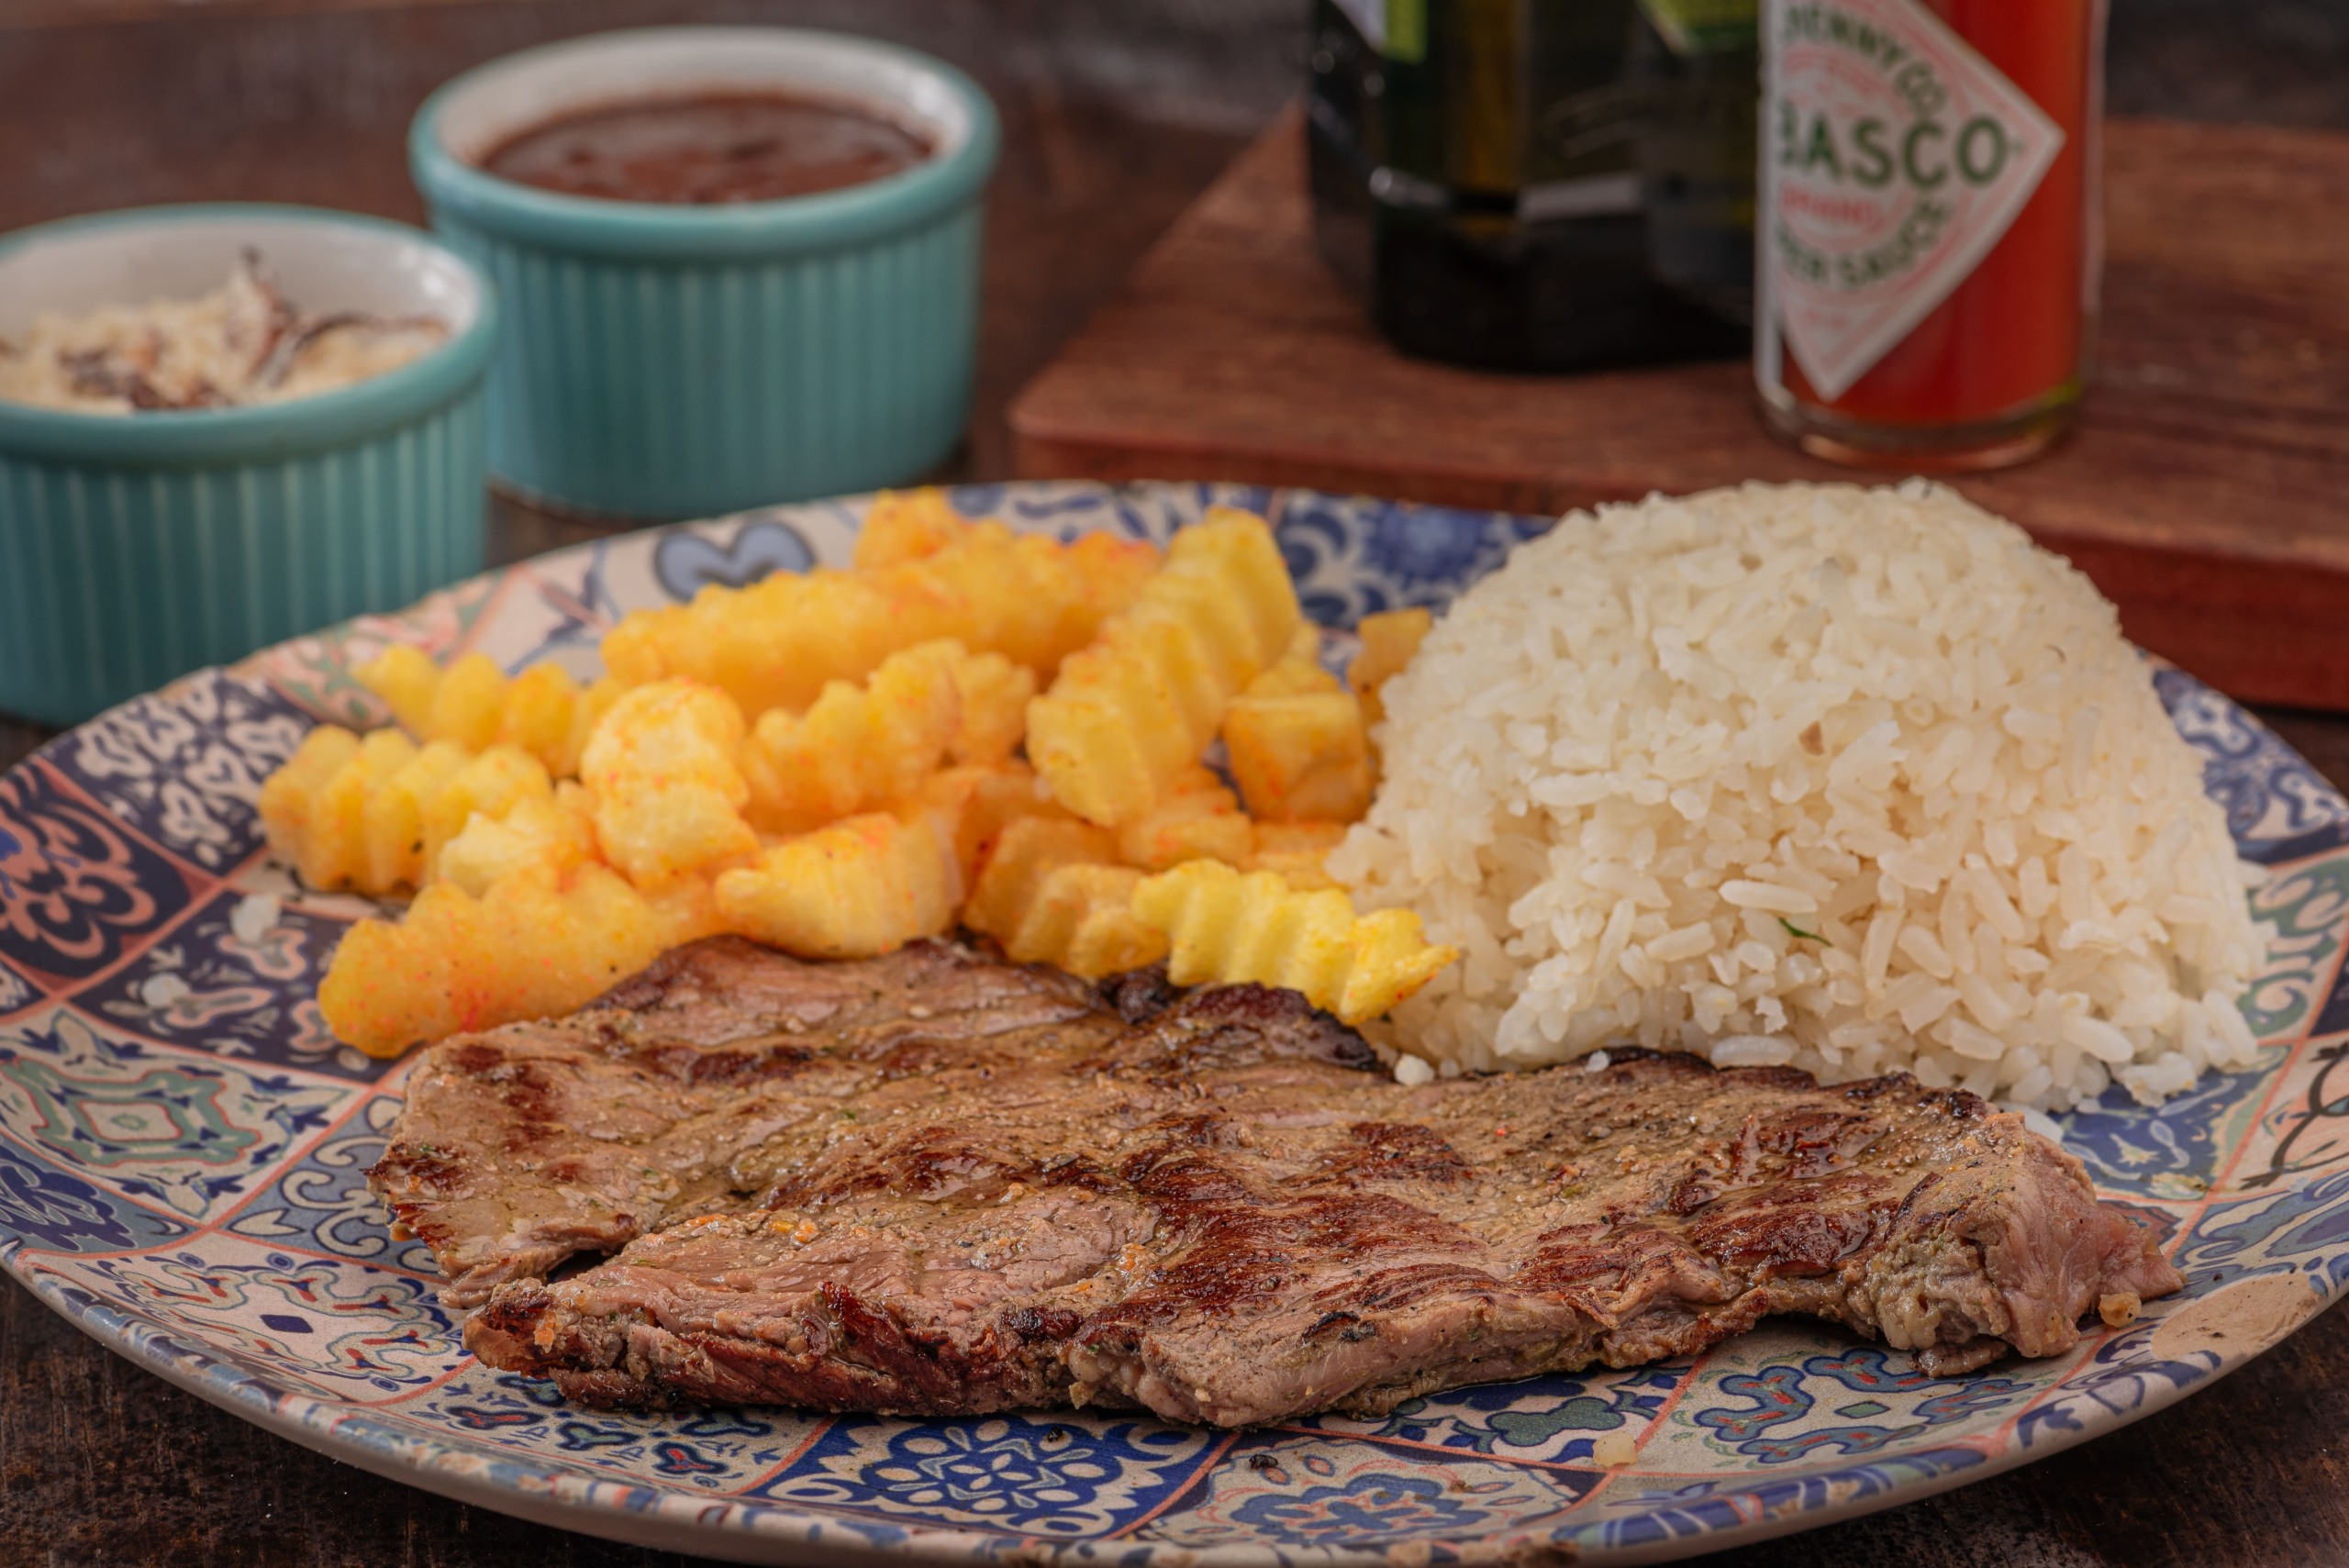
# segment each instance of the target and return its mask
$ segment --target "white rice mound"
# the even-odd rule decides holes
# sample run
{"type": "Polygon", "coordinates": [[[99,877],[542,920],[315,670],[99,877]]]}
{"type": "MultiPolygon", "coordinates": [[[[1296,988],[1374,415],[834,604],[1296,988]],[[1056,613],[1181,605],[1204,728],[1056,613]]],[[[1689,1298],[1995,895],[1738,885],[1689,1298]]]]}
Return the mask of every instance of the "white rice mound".
{"type": "Polygon", "coordinates": [[[1959,1085],[2017,1108],[2065,1109],[2118,1082],[2147,1104],[2186,1089],[2206,1066],[2249,1063],[2256,1044],[2236,1004],[2264,950],[2221,809],[2201,791],[2201,760],[2173,728],[2110,605],[2069,564],[1946,488],[1916,480],[1895,487],[1754,484],[1572,515],[1460,598],[1384,694],[1384,778],[1369,814],[1328,861],[1364,907],[1408,906],[1463,959],[1396,1012],[1386,1041],[1427,1062],[1399,1063],[1408,1076],[1553,1063],[1618,1043],[1694,1049],[1723,1065],[1794,1064],[1831,1082],[1907,1068],[1930,1086],[1959,1085]]]}

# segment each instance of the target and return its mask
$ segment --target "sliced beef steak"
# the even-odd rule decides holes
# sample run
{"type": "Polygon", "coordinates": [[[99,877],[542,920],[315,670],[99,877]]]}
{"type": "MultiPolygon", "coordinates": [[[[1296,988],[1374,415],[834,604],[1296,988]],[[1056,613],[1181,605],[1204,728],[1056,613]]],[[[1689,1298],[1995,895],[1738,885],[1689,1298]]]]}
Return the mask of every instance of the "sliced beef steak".
{"type": "Polygon", "coordinates": [[[472,1349],[491,1365],[547,1376],[590,1404],[647,1407],[687,1399],[939,1415],[1086,1402],[1142,1406],[1169,1419],[1252,1425],[1330,1407],[1371,1414],[1441,1386],[1688,1353],[1782,1311],[1818,1315],[1957,1371],[2012,1348],[2034,1356],[2067,1349],[2100,1303],[2174,1291],[2181,1282],[2136,1224],[2097,1205],[2078,1162],[1975,1097],[1898,1077],[1826,1088],[1790,1070],[1715,1070],[1695,1057],[1620,1051],[1609,1064],[1404,1087],[1382,1074],[1361,1040],[1290,994],[1241,985],[1178,995],[1147,974],[1093,987],[935,942],[865,964],[808,965],[732,940],[683,950],[581,1016],[443,1043],[422,1063],[377,1184],[444,1262],[472,1349]],[[572,1252],[618,1250],[615,1258],[564,1279],[546,1276],[572,1252]]]}
{"type": "Polygon", "coordinates": [[[431,1246],[450,1282],[442,1296],[451,1307],[474,1307],[503,1281],[543,1275],[577,1251],[612,1251],[638,1235],[686,1218],[742,1208],[756,1201],[775,1171],[819,1151],[835,1121],[852,1122],[859,1096],[950,1062],[967,1073],[1024,1057],[1039,1038],[1067,1028],[1106,1038],[1119,1028],[1088,985],[1055,972],[989,962],[956,944],[924,942],[868,963],[804,963],[738,939],[720,938],[674,951],[589,1008],[559,1021],[518,1025],[445,1041],[424,1054],[407,1080],[406,1108],[370,1181],[400,1221],[431,1246]]]}

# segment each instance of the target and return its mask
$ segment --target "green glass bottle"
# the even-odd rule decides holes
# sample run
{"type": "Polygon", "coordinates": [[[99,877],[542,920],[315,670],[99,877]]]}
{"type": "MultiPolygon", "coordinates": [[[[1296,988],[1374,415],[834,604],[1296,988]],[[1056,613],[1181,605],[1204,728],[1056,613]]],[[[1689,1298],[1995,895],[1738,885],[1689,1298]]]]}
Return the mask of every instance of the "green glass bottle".
{"type": "Polygon", "coordinates": [[[1308,156],[1319,247],[1333,267],[1364,292],[1380,331],[1407,352],[1493,368],[1546,371],[1746,353],[1751,306],[1757,67],[1754,0],[1314,0],[1308,156]]]}

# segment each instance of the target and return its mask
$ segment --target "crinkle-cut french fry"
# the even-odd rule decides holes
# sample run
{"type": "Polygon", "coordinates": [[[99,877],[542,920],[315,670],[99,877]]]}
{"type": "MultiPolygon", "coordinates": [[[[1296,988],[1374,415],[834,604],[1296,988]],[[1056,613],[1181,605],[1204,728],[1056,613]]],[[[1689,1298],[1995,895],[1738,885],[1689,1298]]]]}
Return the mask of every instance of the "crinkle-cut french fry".
{"type": "Polygon", "coordinates": [[[1254,835],[1250,818],[1240,811],[1238,800],[1211,771],[1196,765],[1171,782],[1166,797],[1116,829],[1118,856],[1127,865],[1153,873],[1191,859],[1219,859],[1237,864],[1245,862],[1252,852],[1254,835]]]}
{"type": "Polygon", "coordinates": [[[933,555],[963,538],[972,525],[954,510],[941,488],[926,486],[909,491],[883,491],[874,498],[860,528],[853,552],[853,564],[859,570],[869,571],[933,555]]]}
{"type": "Polygon", "coordinates": [[[451,882],[479,898],[496,882],[536,867],[563,878],[596,857],[592,797],[576,783],[566,781],[556,785],[551,798],[520,800],[500,818],[475,812],[439,852],[436,864],[438,879],[451,882]]]}
{"type": "Polygon", "coordinates": [[[1130,604],[1159,563],[1158,551],[1148,543],[1090,533],[1064,546],[1045,535],[1015,533],[998,522],[976,524],[963,539],[933,555],[875,573],[902,605],[919,607],[933,618],[933,636],[954,637],[974,651],[997,652],[1049,679],[1064,658],[1094,639],[1104,620],[1130,604]]]}
{"type": "Polygon", "coordinates": [[[1166,951],[1160,932],[1133,914],[1131,899],[1141,873],[1108,862],[1115,844],[1106,830],[1070,817],[1029,817],[1007,823],[985,853],[975,884],[963,913],[964,925],[996,937],[1008,957],[1022,962],[1049,962],[1092,978],[1154,962],[1166,951]]]}
{"type": "Polygon", "coordinates": [[[952,669],[961,708],[960,720],[946,752],[953,764],[994,765],[1008,761],[1024,738],[1027,709],[1036,692],[1035,672],[997,652],[966,653],[953,662],[952,669]]]}
{"type": "Polygon", "coordinates": [[[329,886],[328,881],[310,878],[305,849],[323,840],[322,814],[326,784],[359,755],[362,742],[357,735],[340,726],[322,725],[311,729],[287,762],[267,777],[258,794],[257,808],[271,847],[280,857],[295,865],[314,886],[329,886]]]}
{"type": "Polygon", "coordinates": [[[1342,886],[1324,868],[1325,856],[1344,838],[1347,827],[1340,823],[1309,821],[1291,823],[1255,822],[1252,854],[1244,864],[1248,870],[1270,872],[1280,876],[1295,891],[1311,891],[1342,886]]]}
{"type": "Polygon", "coordinates": [[[1034,773],[1023,762],[1013,760],[992,765],[966,764],[945,768],[925,780],[915,799],[952,838],[964,888],[974,886],[980,859],[996,838],[1011,821],[1034,817],[1074,820],[1041,789],[1034,773]]]}
{"type": "Polygon", "coordinates": [[[1293,989],[1351,1025],[1383,1016],[1458,956],[1455,948],[1427,944],[1417,915],[1396,908],[1357,917],[1342,892],[1297,892],[1270,872],[1243,873],[1219,862],[1197,860],[1144,880],[1135,892],[1134,913],[1167,934],[1171,944],[1169,975],[1178,984],[1258,983],[1293,989]]]}
{"type": "Polygon", "coordinates": [[[1356,628],[1362,645],[1348,672],[1349,684],[1363,701],[1365,725],[1375,725],[1384,717],[1379,692],[1386,682],[1408,665],[1432,627],[1432,615],[1425,607],[1408,607],[1364,617],[1356,628]]]}
{"type": "Polygon", "coordinates": [[[419,748],[397,728],[384,728],[361,738],[326,726],[311,734],[293,759],[264,783],[260,804],[264,825],[277,851],[294,862],[306,884],[322,889],[348,886],[376,896],[429,882],[440,846],[476,811],[501,817],[519,800],[546,797],[551,785],[539,762],[513,747],[494,747],[477,758],[453,741],[437,740],[419,748]]]}
{"type": "Polygon", "coordinates": [[[445,739],[418,747],[399,730],[378,730],[362,738],[328,726],[313,731],[287,763],[261,786],[261,819],[277,849],[313,887],[349,887],[377,895],[432,881],[432,864],[443,842],[478,811],[500,817],[518,801],[547,796],[547,770],[516,747],[493,747],[478,757],[445,739]]]}
{"type": "Polygon", "coordinates": [[[1263,697],[1315,695],[1341,692],[1344,688],[1319,662],[1319,628],[1310,623],[1302,626],[1284,656],[1248,684],[1241,695],[1263,697]]]}
{"type": "Polygon", "coordinates": [[[452,777],[473,762],[472,754],[454,741],[432,740],[421,747],[405,764],[370,791],[362,809],[368,873],[362,890],[381,895],[401,885],[420,886],[429,879],[428,869],[432,862],[426,822],[429,809],[452,777]]]}
{"type": "Polygon", "coordinates": [[[834,571],[776,574],[740,589],[707,585],[687,604],[634,611],[606,634],[601,645],[606,669],[625,686],[685,676],[713,684],[732,697],[749,717],[778,706],[798,712],[814,701],[830,679],[861,680],[892,651],[925,639],[921,635],[901,635],[889,596],[865,575],[834,571]]]}
{"type": "Polygon", "coordinates": [[[831,684],[804,717],[775,709],[763,715],[740,755],[740,766],[751,791],[751,820],[763,831],[791,833],[907,798],[949,757],[1001,762],[1016,745],[1034,675],[998,654],[970,654],[957,642],[944,639],[891,654],[861,687],[841,681],[831,684]]]}
{"type": "Polygon", "coordinates": [[[729,930],[717,900],[714,877],[690,876],[674,879],[640,893],[662,924],[664,950],[729,930]]]}
{"type": "MultiPolygon", "coordinates": [[[[1042,682],[1049,682],[1063,659],[1094,640],[1107,620],[1129,608],[1163,565],[1161,550],[1146,541],[1122,539],[1103,531],[1083,535],[1065,545],[1052,560],[1056,595],[1053,617],[1036,621],[1044,644],[1025,661],[1042,682]]],[[[1039,544],[1028,547],[1041,554],[1039,544]]],[[[1018,659],[1009,648],[1001,650],[1018,659]]]]}
{"type": "Polygon", "coordinates": [[[317,995],[324,1018],[338,1038],[375,1057],[395,1056],[414,1043],[576,1009],[649,962],[666,948],[702,933],[675,906],[654,905],[604,866],[590,863],[567,880],[536,868],[494,882],[479,898],[452,882],[435,883],[418,895],[398,923],[363,919],[345,932],[317,995]]]}
{"type": "Polygon", "coordinates": [[[578,752],[596,715],[581,711],[588,696],[562,667],[546,662],[532,666],[509,680],[486,655],[471,652],[444,669],[413,645],[395,645],[353,671],[354,677],[386,701],[399,723],[419,740],[446,740],[475,752],[494,744],[512,745],[534,756],[556,778],[575,773],[578,752]]]}
{"type": "Polygon", "coordinates": [[[1271,528],[1263,517],[1237,507],[1212,506],[1198,524],[1177,534],[1167,562],[1177,580],[1192,575],[1232,592],[1254,629],[1258,669],[1277,660],[1291,647],[1304,621],[1294,585],[1271,528]]]}
{"type": "Polygon", "coordinates": [[[1231,773],[1251,814],[1261,821],[1354,821],[1366,812],[1375,783],[1360,699],[1343,690],[1297,695],[1236,697],[1224,717],[1223,732],[1231,773]]]}
{"type": "Polygon", "coordinates": [[[384,700],[393,710],[395,720],[416,737],[432,740],[430,726],[433,696],[440,682],[441,669],[424,651],[408,644],[392,644],[371,661],[353,667],[351,673],[361,684],[384,700]]]}
{"type": "Polygon", "coordinates": [[[989,523],[977,524],[934,553],[869,571],[779,573],[741,589],[706,586],[690,604],[634,612],[604,638],[606,669],[628,686],[672,676],[689,676],[723,687],[753,719],[772,708],[804,711],[832,680],[861,681],[892,652],[928,641],[952,638],[975,652],[997,651],[1046,677],[1066,653],[1088,641],[1104,619],[1129,605],[1157,562],[1148,544],[1089,534],[1068,545],[989,523]]]}
{"type": "Polygon", "coordinates": [[[715,880],[716,905],[728,929],[808,958],[867,957],[892,951],[908,940],[943,931],[952,925],[961,888],[952,850],[927,812],[917,809],[904,816],[892,812],[866,813],[767,847],[751,865],[724,872],[715,880]]]}
{"type": "Polygon", "coordinates": [[[551,782],[542,762],[519,748],[500,744],[475,755],[456,740],[435,740],[419,748],[399,729],[384,728],[361,738],[324,726],[264,784],[261,800],[262,820],[277,851],[295,862],[305,883],[320,889],[349,887],[377,896],[430,882],[440,850],[476,814],[501,818],[521,801],[547,799],[551,782]]]}
{"type": "Polygon", "coordinates": [[[474,652],[463,655],[446,667],[433,695],[428,734],[430,739],[449,739],[472,751],[481,751],[494,742],[503,716],[507,680],[494,661],[484,654],[474,652]]]}
{"type": "Polygon", "coordinates": [[[513,745],[494,745],[451,773],[424,805],[422,868],[426,881],[434,877],[443,848],[476,816],[500,820],[522,802],[550,800],[553,784],[542,762],[513,745]]]}
{"type": "Polygon", "coordinates": [[[1069,863],[1053,868],[1041,880],[1018,927],[999,940],[1006,954],[1015,962],[1049,963],[1085,978],[1097,978],[1155,962],[1167,954],[1165,935],[1132,913],[1132,896],[1144,873],[1131,868],[1097,863],[1069,863]]]}
{"type": "Polygon", "coordinates": [[[1131,608],[1109,621],[1096,643],[1065,660],[1051,689],[1029,706],[1029,756],[1062,803],[1081,817],[1104,826],[1127,823],[1165,799],[1174,781],[1199,761],[1232,697],[1286,651],[1301,622],[1293,587],[1269,529],[1261,518],[1221,507],[1174,537],[1164,566],[1148,582],[1131,608]]]}
{"type": "Polygon", "coordinates": [[[1263,821],[1319,820],[1343,822],[1358,819],[1366,810],[1375,776],[1360,702],[1319,664],[1318,628],[1304,627],[1284,659],[1255,679],[1229,706],[1222,729],[1233,774],[1251,812],[1263,821]]]}
{"type": "Polygon", "coordinates": [[[665,680],[632,689],[617,700],[596,727],[582,755],[582,781],[596,798],[595,819],[601,856],[641,888],[750,854],[757,849],[757,837],[740,813],[750,793],[735,761],[744,734],[740,712],[723,692],[690,680],[665,680]]]}
{"type": "Polygon", "coordinates": [[[763,715],[740,751],[740,767],[750,789],[750,817],[764,831],[793,834],[905,797],[939,764],[961,723],[961,699],[952,666],[963,652],[956,642],[928,643],[889,655],[861,687],[842,680],[830,683],[803,717],[775,708],[763,715]]]}
{"type": "Polygon", "coordinates": [[[962,912],[963,924],[1002,940],[1019,929],[1050,873],[1063,865],[1086,863],[1115,864],[1116,842],[1109,831],[1070,817],[1020,817],[1006,823],[981,854],[976,876],[962,912]]]}
{"type": "Polygon", "coordinates": [[[310,736],[294,758],[264,784],[260,808],[273,848],[295,864],[304,883],[321,891],[347,887],[372,894],[388,893],[395,884],[376,880],[371,864],[368,806],[386,784],[417,759],[417,747],[398,729],[384,728],[359,738],[324,726],[310,736]]]}
{"type": "Polygon", "coordinates": [[[551,773],[558,779],[577,779],[585,748],[601,720],[629,688],[612,677],[605,674],[582,692],[572,710],[559,759],[548,761],[551,773]]]}
{"type": "Polygon", "coordinates": [[[557,664],[539,663],[527,668],[511,680],[504,694],[495,744],[513,746],[536,758],[551,776],[560,776],[564,762],[576,760],[568,746],[573,720],[584,694],[575,681],[557,664]]]}

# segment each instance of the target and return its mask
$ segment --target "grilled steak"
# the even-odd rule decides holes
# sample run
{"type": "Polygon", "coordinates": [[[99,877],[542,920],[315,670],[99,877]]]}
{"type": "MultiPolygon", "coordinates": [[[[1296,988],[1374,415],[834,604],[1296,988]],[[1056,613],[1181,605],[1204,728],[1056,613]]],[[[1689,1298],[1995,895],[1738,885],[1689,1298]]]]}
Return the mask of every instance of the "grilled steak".
{"type": "Polygon", "coordinates": [[[1715,1070],[1696,1057],[1623,1051],[1606,1064],[1405,1087],[1386,1077],[1361,1040],[1289,994],[1244,985],[1178,994],[1146,973],[1095,986],[931,942],[871,962],[811,965],[725,939],[680,951],[581,1015],[444,1042],[417,1067],[407,1108],[373,1180],[448,1270],[451,1304],[477,1305],[465,1341],[488,1364],[553,1378],[573,1398],[618,1407],[705,1400],[933,1415],[1088,1403],[1143,1406],[1168,1419],[1244,1426],[1332,1407],[1369,1414],[1440,1387],[1693,1352],[1780,1312],[1809,1313],[1908,1349],[1938,1372],[2071,1347],[2084,1312],[2177,1289],[2180,1279],[2134,1222],[2097,1206],[2078,1162],[1967,1093],[1923,1089],[1905,1075],[1824,1089],[1790,1069],[1715,1070]],[[549,1275],[574,1251],[618,1253],[568,1278],[549,1275]]]}

